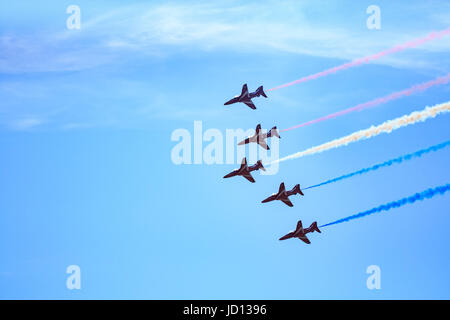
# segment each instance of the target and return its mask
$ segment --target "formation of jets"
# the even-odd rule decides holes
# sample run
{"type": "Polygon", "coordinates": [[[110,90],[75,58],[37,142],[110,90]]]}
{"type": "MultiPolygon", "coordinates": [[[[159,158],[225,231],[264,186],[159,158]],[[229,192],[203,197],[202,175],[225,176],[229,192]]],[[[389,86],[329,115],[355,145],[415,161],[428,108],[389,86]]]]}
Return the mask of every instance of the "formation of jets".
{"type": "MultiPolygon", "coordinates": [[[[238,145],[243,145],[251,143],[256,143],[266,150],[270,150],[266,140],[269,138],[274,137],[281,138],[275,125],[268,133],[263,132],[261,128],[261,124],[257,124],[255,131],[255,134],[238,143],[238,145]]],[[[304,196],[299,184],[297,184],[290,190],[286,191],[285,185],[283,181],[279,187],[278,192],[261,201],[265,203],[278,200],[290,207],[294,206],[289,198],[291,196],[299,194],[298,195],[304,196]]],[[[252,109],[257,109],[251,99],[261,96],[267,98],[262,85],[254,92],[249,93],[247,84],[244,84],[240,95],[233,98],[224,104],[228,105],[240,102],[245,104],[252,109]]],[[[241,176],[253,183],[256,182],[250,172],[260,170],[266,171],[260,159],[253,166],[248,166],[246,157],[242,161],[241,166],[224,176],[224,178],[228,178],[237,176],[241,176]]],[[[309,228],[303,228],[301,220],[298,221],[296,229],[278,240],[284,240],[292,238],[297,238],[310,245],[309,239],[305,235],[309,233],[316,232],[322,233],[317,226],[317,222],[313,222],[309,228]]]]}

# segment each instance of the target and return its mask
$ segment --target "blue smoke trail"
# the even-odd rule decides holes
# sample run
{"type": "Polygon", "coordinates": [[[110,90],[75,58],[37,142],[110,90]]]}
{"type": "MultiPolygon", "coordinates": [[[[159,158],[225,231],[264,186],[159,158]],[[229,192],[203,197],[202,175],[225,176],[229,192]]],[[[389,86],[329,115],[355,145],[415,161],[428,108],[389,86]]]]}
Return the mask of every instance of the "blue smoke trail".
{"type": "Polygon", "coordinates": [[[397,164],[416,158],[421,157],[422,155],[442,149],[450,145],[450,140],[445,142],[444,142],[416,152],[401,156],[397,158],[389,160],[379,164],[374,165],[370,167],[359,170],[352,173],[346,174],[326,181],[303,189],[304,190],[313,188],[321,186],[349,178],[356,175],[360,175],[368,172],[377,170],[380,168],[390,166],[397,163],[397,164]]]}
{"type": "Polygon", "coordinates": [[[352,220],[361,218],[365,216],[384,211],[388,211],[391,209],[396,208],[419,201],[432,198],[436,195],[443,194],[450,190],[450,183],[445,185],[428,189],[424,191],[405,198],[382,205],[360,213],[343,218],[327,224],[323,225],[318,228],[320,228],[332,225],[338,224],[352,220]]]}

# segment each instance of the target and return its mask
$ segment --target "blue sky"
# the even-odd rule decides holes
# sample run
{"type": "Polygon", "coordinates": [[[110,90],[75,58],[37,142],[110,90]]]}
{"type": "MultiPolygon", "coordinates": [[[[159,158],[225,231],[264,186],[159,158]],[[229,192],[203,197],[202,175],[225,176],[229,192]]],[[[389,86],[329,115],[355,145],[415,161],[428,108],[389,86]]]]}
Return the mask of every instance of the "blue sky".
{"type": "MultiPolygon", "coordinates": [[[[268,99],[257,98],[255,112],[239,104],[224,108],[223,103],[238,92],[245,81],[251,90],[262,84],[267,89],[449,27],[450,6],[446,1],[328,1],[324,4],[311,1],[239,1],[199,2],[93,1],[27,3],[19,1],[0,4],[0,136],[2,148],[0,191],[3,196],[0,205],[0,297],[39,299],[117,298],[180,299],[271,299],[350,298],[365,299],[450,298],[448,215],[449,199],[446,195],[381,214],[326,228],[322,234],[312,234],[309,247],[296,240],[281,242],[277,239],[295,227],[298,218],[306,225],[317,219],[320,225],[450,181],[449,150],[440,151],[412,161],[305,192],[305,197],[293,199],[294,209],[279,203],[260,204],[261,200],[275,191],[280,183],[310,185],[450,139],[448,115],[338,149],[280,164],[278,175],[262,176],[255,174],[255,185],[241,179],[221,179],[236,165],[176,165],[171,162],[172,132],[181,127],[192,132],[194,120],[202,120],[204,129],[251,128],[257,126],[286,128],[447,74],[450,69],[450,42],[448,37],[334,75],[271,92],[268,99]],[[66,267],[73,264],[81,266],[82,290],[66,289],[66,267]],[[66,30],[66,7],[76,3],[81,9],[81,30],[66,30]],[[372,264],[381,266],[381,290],[367,290],[365,269],[372,264]],[[366,8],[374,3],[381,8],[381,30],[366,29],[366,8]]],[[[280,156],[287,155],[450,99],[449,85],[443,85],[372,109],[281,134],[280,156]]]]}

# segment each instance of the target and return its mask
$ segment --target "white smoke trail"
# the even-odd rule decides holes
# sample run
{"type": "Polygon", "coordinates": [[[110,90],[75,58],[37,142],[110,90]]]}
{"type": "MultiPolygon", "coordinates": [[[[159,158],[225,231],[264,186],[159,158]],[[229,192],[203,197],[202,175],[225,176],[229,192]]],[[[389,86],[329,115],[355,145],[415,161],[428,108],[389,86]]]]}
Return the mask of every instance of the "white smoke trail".
{"type": "Polygon", "coordinates": [[[362,130],[341,138],[333,140],[318,146],[312,147],[304,151],[298,152],[288,156],[276,160],[271,163],[275,163],[297,158],[322,152],[331,149],[347,145],[354,142],[376,136],[382,133],[389,133],[394,130],[419,122],[422,122],[430,118],[433,118],[442,113],[450,112],[450,101],[430,107],[427,107],[421,111],[416,111],[404,116],[391,120],[387,121],[380,125],[371,127],[365,130],[362,130]]]}

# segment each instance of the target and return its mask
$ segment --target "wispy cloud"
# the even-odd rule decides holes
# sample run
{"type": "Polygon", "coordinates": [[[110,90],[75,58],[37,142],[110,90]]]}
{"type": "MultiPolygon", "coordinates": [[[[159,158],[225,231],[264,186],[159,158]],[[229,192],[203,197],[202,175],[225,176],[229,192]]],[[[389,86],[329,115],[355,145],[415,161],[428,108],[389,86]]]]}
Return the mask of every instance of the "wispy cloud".
{"type": "Polygon", "coordinates": [[[29,117],[31,118],[25,118],[14,121],[10,124],[10,127],[15,130],[20,130],[20,131],[24,130],[28,130],[36,127],[43,124],[45,121],[42,119],[29,117]]]}
{"type": "MultiPolygon", "coordinates": [[[[193,68],[186,62],[190,56],[216,57],[236,53],[256,53],[259,59],[266,53],[274,57],[280,54],[301,58],[305,62],[309,56],[347,61],[374,53],[404,42],[427,35],[430,31],[447,28],[444,10],[438,16],[434,7],[431,13],[421,7],[421,19],[428,23],[415,26],[416,20],[407,18],[379,31],[368,31],[365,25],[365,7],[352,12],[343,9],[341,1],[328,0],[326,5],[300,0],[296,1],[238,2],[164,2],[157,4],[141,3],[112,8],[106,7],[103,13],[92,15],[85,5],[81,5],[82,21],[80,30],[65,30],[64,11],[58,18],[62,22],[59,29],[45,27],[45,32],[23,21],[24,27],[0,32],[0,91],[2,103],[0,107],[0,122],[15,130],[32,130],[44,125],[66,130],[104,126],[120,126],[126,123],[148,123],[149,119],[177,119],[219,117],[221,112],[209,106],[218,102],[198,99],[200,85],[185,90],[184,79],[178,78],[178,63],[183,63],[182,67],[192,72],[193,68]],[[33,74],[56,72],[61,74],[33,74]],[[184,90],[180,95],[173,90],[184,90]]],[[[419,48],[380,59],[376,63],[399,67],[406,67],[435,76],[436,71],[448,73],[450,41],[435,41],[419,48]]],[[[282,107],[298,105],[298,101],[284,96],[273,96],[273,101],[282,107]]],[[[418,10],[414,5],[397,10],[410,18],[409,11],[418,10]]],[[[320,102],[323,97],[314,97],[314,103],[320,102]]]]}
{"type": "MultiPolygon", "coordinates": [[[[131,51],[147,55],[164,55],[192,50],[212,51],[217,50],[259,52],[263,51],[284,52],[329,58],[352,59],[372,53],[384,48],[425,35],[432,30],[419,30],[409,25],[397,28],[395,32],[382,31],[369,33],[364,24],[359,28],[342,23],[323,24],[323,20],[318,21],[303,13],[316,6],[305,1],[295,2],[288,1],[282,2],[250,3],[246,4],[224,5],[217,3],[138,5],[130,5],[112,10],[83,22],[81,30],[71,30],[59,31],[52,34],[12,35],[3,35],[0,39],[0,72],[66,71],[84,69],[117,61],[122,54],[131,51]]],[[[429,64],[415,56],[413,65],[409,59],[386,58],[376,62],[401,66],[425,66],[429,64]]],[[[436,52],[449,51],[450,41],[442,41],[420,49],[436,52]]],[[[442,15],[434,15],[428,19],[436,19],[436,27],[443,23],[442,15]]]]}
{"type": "MultiPolygon", "coordinates": [[[[101,24],[102,31],[98,30],[107,39],[104,43],[107,47],[139,50],[143,52],[154,53],[161,49],[167,53],[179,50],[202,50],[206,51],[217,50],[257,52],[265,51],[282,52],[328,58],[352,59],[375,52],[381,49],[425,35],[432,30],[421,30],[408,25],[397,28],[395,33],[373,32],[369,34],[364,25],[360,28],[335,23],[325,24],[307,16],[304,12],[316,5],[302,1],[297,2],[282,2],[250,3],[245,5],[225,6],[218,4],[169,4],[149,7],[133,6],[121,11],[105,14],[105,18],[101,18],[89,24],[89,31],[96,29],[101,24]],[[115,31],[113,36],[108,39],[107,35],[111,30],[115,31]]],[[[450,42],[442,41],[421,49],[437,52],[450,50],[450,42]]],[[[377,63],[401,65],[411,65],[403,59],[385,58],[377,63]]],[[[424,65],[424,61],[415,60],[414,65],[424,65]]],[[[444,29],[445,24],[441,23],[444,29]]]]}

